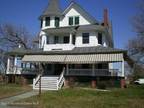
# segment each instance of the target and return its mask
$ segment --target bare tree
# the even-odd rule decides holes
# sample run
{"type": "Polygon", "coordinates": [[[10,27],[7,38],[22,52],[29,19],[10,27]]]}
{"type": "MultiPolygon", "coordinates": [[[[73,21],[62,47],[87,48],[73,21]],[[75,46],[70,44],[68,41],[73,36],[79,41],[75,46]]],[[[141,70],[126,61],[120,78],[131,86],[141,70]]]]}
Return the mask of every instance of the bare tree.
{"type": "Polygon", "coordinates": [[[127,47],[129,52],[129,56],[132,58],[135,63],[134,62],[133,72],[133,76],[134,80],[141,77],[144,77],[144,66],[142,62],[139,60],[141,60],[143,55],[144,55],[144,0],[140,0],[142,1],[138,4],[138,10],[137,14],[133,17],[132,24],[135,31],[137,35],[136,34],[135,38],[133,38],[130,40],[129,41],[127,47]]]}
{"type": "Polygon", "coordinates": [[[141,0],[141,2],[139,2],[138,6],[138,10],[137,14],[133,17],[132,23],[134,30],[137,34],[138,35],[134,38],[130,40],[129,41],[127,47],[130,53],[132,54],[139,53],[143,53],[144,51],[144,0],[141,0]]]}
{"type": "Polygon", "coordinates": [[[18,47],[20,45],[27,49],[28,48],[30,47],[30,43],[31,37],[32,37],[29,33],[25,28],[26,27],[18,27],[11,24],[1,24],[0,27],[0,45],[3,47],[11,47],[9,48],[18,47]]]}
{"type": "Polygon", "coordinates": [[[136,33],[139,35],[137,36],[142,36],[144,39],[144,0],[141,0],[141,2],[139,2],[138,7],[138,11],[136,15],[134,16],[133,25],[134,28],[136,33]]]}

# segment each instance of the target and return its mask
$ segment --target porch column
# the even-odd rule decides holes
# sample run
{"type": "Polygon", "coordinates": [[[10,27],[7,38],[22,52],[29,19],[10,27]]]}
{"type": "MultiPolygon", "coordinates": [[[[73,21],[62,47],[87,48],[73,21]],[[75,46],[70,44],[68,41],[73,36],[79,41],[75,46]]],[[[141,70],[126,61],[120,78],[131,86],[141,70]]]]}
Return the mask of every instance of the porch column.
{"type": "Polygon", "coordinates": [[[96,79],[92,79],[91,83],[91,87],[94,88],[96,88],[96,79]]]}
{"type": "Polygon", "coordinates": [[[124,70],[124,59],[121,64],[122,66],[122,72],[121,77],[124,77],[124,73],[125,75],[124,70]]]}
{"type": "Polygon", "coordinates": [[[70,33],[69,44],[72,44],[72,33],[70,33]]]}
{"type": "Polygon", "coordinates": [[[9,73],[10,69],[10,58],[8,56],[7,65],[7,69],[6,73],[9,73]]]}
{"type": "Polygon", "coordinates": [[[96,80],[95,76],[96,78],[95,73],[95,64],[92,64],[92,77],[93,77],[91,81],[91,86],[92,88],[96,88],[96,80]]]}
{"type": "Polygon", "coordinates": [[[121,63],[121,66],[122,70],[120,71],[122,71],[121,75],[121,79],[120,82],[121,88],[125,88],[125,84],[124,71],[124,59],[121,63]]]}
{"type": "Polygon", "coordinates": [[[15,56],[14,59],[14,66],[18,65],[17,64],[17,56],[15,56]]]}

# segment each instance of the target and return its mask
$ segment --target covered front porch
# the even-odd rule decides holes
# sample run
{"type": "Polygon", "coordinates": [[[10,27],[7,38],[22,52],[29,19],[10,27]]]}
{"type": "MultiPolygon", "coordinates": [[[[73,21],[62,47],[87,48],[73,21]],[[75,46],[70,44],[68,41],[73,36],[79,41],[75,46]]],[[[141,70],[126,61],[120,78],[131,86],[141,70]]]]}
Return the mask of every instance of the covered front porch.
{"type": "Polygon", "coordinates": [[[91,77],[93,87],[95,87],[96,78],[101,77],[107,77],[111,78],[115,77],[122,78],[120,79],[124,80],[124,60],[123,53],[109,53],[105,54],[106,53],[102,54],[65,54],[67,55],[61,54],[53,54],[55,55],[49,54],[29,55],[25,55],[23,59],[22,60],[23,62],[40,63],[44,71],[40,72],[41,77],[37,77],[34,81],[34,84],[37,88],[39,83],[39,78],[43,78],[42,79],[41,83],[47,84],[43,86],[45,90],[47,86],[48,88],[48,84],[52,85],[54,85],[58,88],[55,90],[58,90],[59,85],[63,85],[68,86],[70,79],[76,77],[91,77]],[[118,66],[114,66],[115,63],[118,66]],[[50,83],[50,81],[54,81],[50,83]]]}

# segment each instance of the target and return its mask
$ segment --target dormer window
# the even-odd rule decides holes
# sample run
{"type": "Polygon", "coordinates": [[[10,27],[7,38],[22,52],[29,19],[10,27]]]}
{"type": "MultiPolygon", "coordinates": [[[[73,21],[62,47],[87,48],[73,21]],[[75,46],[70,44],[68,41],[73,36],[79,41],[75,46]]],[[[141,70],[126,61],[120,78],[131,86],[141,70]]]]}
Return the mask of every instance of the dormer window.
{"type": "Polygon", "coordinates": [[[55,27],[59,27],[60,18],[59,17],[55,17],[55,27]]]}
{"type": "Polygon", "coordinates": [[[101,44],[102,46],[102,33],[98,33],[98,44],[101,44]]]}
{"type": "Polygon", "coordinates": [[[46,17],[46,21],[45,26],[50,26],[50,17],[46,17]]]}
{"type": "Polygon", "coordinates": [[[69,24],[70,26],[75,25],[79,25],[79,16],[71,16],[73,17],[69,17],[69,24]]]}

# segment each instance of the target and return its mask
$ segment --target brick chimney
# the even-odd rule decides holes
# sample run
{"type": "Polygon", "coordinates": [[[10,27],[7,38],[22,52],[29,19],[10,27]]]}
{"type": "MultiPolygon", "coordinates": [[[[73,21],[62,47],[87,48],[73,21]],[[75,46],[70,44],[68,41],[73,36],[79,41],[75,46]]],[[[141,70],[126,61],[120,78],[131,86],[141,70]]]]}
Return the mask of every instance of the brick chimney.
{"type": "Polygon", "coordinates": [[[106,9],[104,9],[104,25],[106,28],[109,24],[108,14],[108,10],[106,9]]]}

